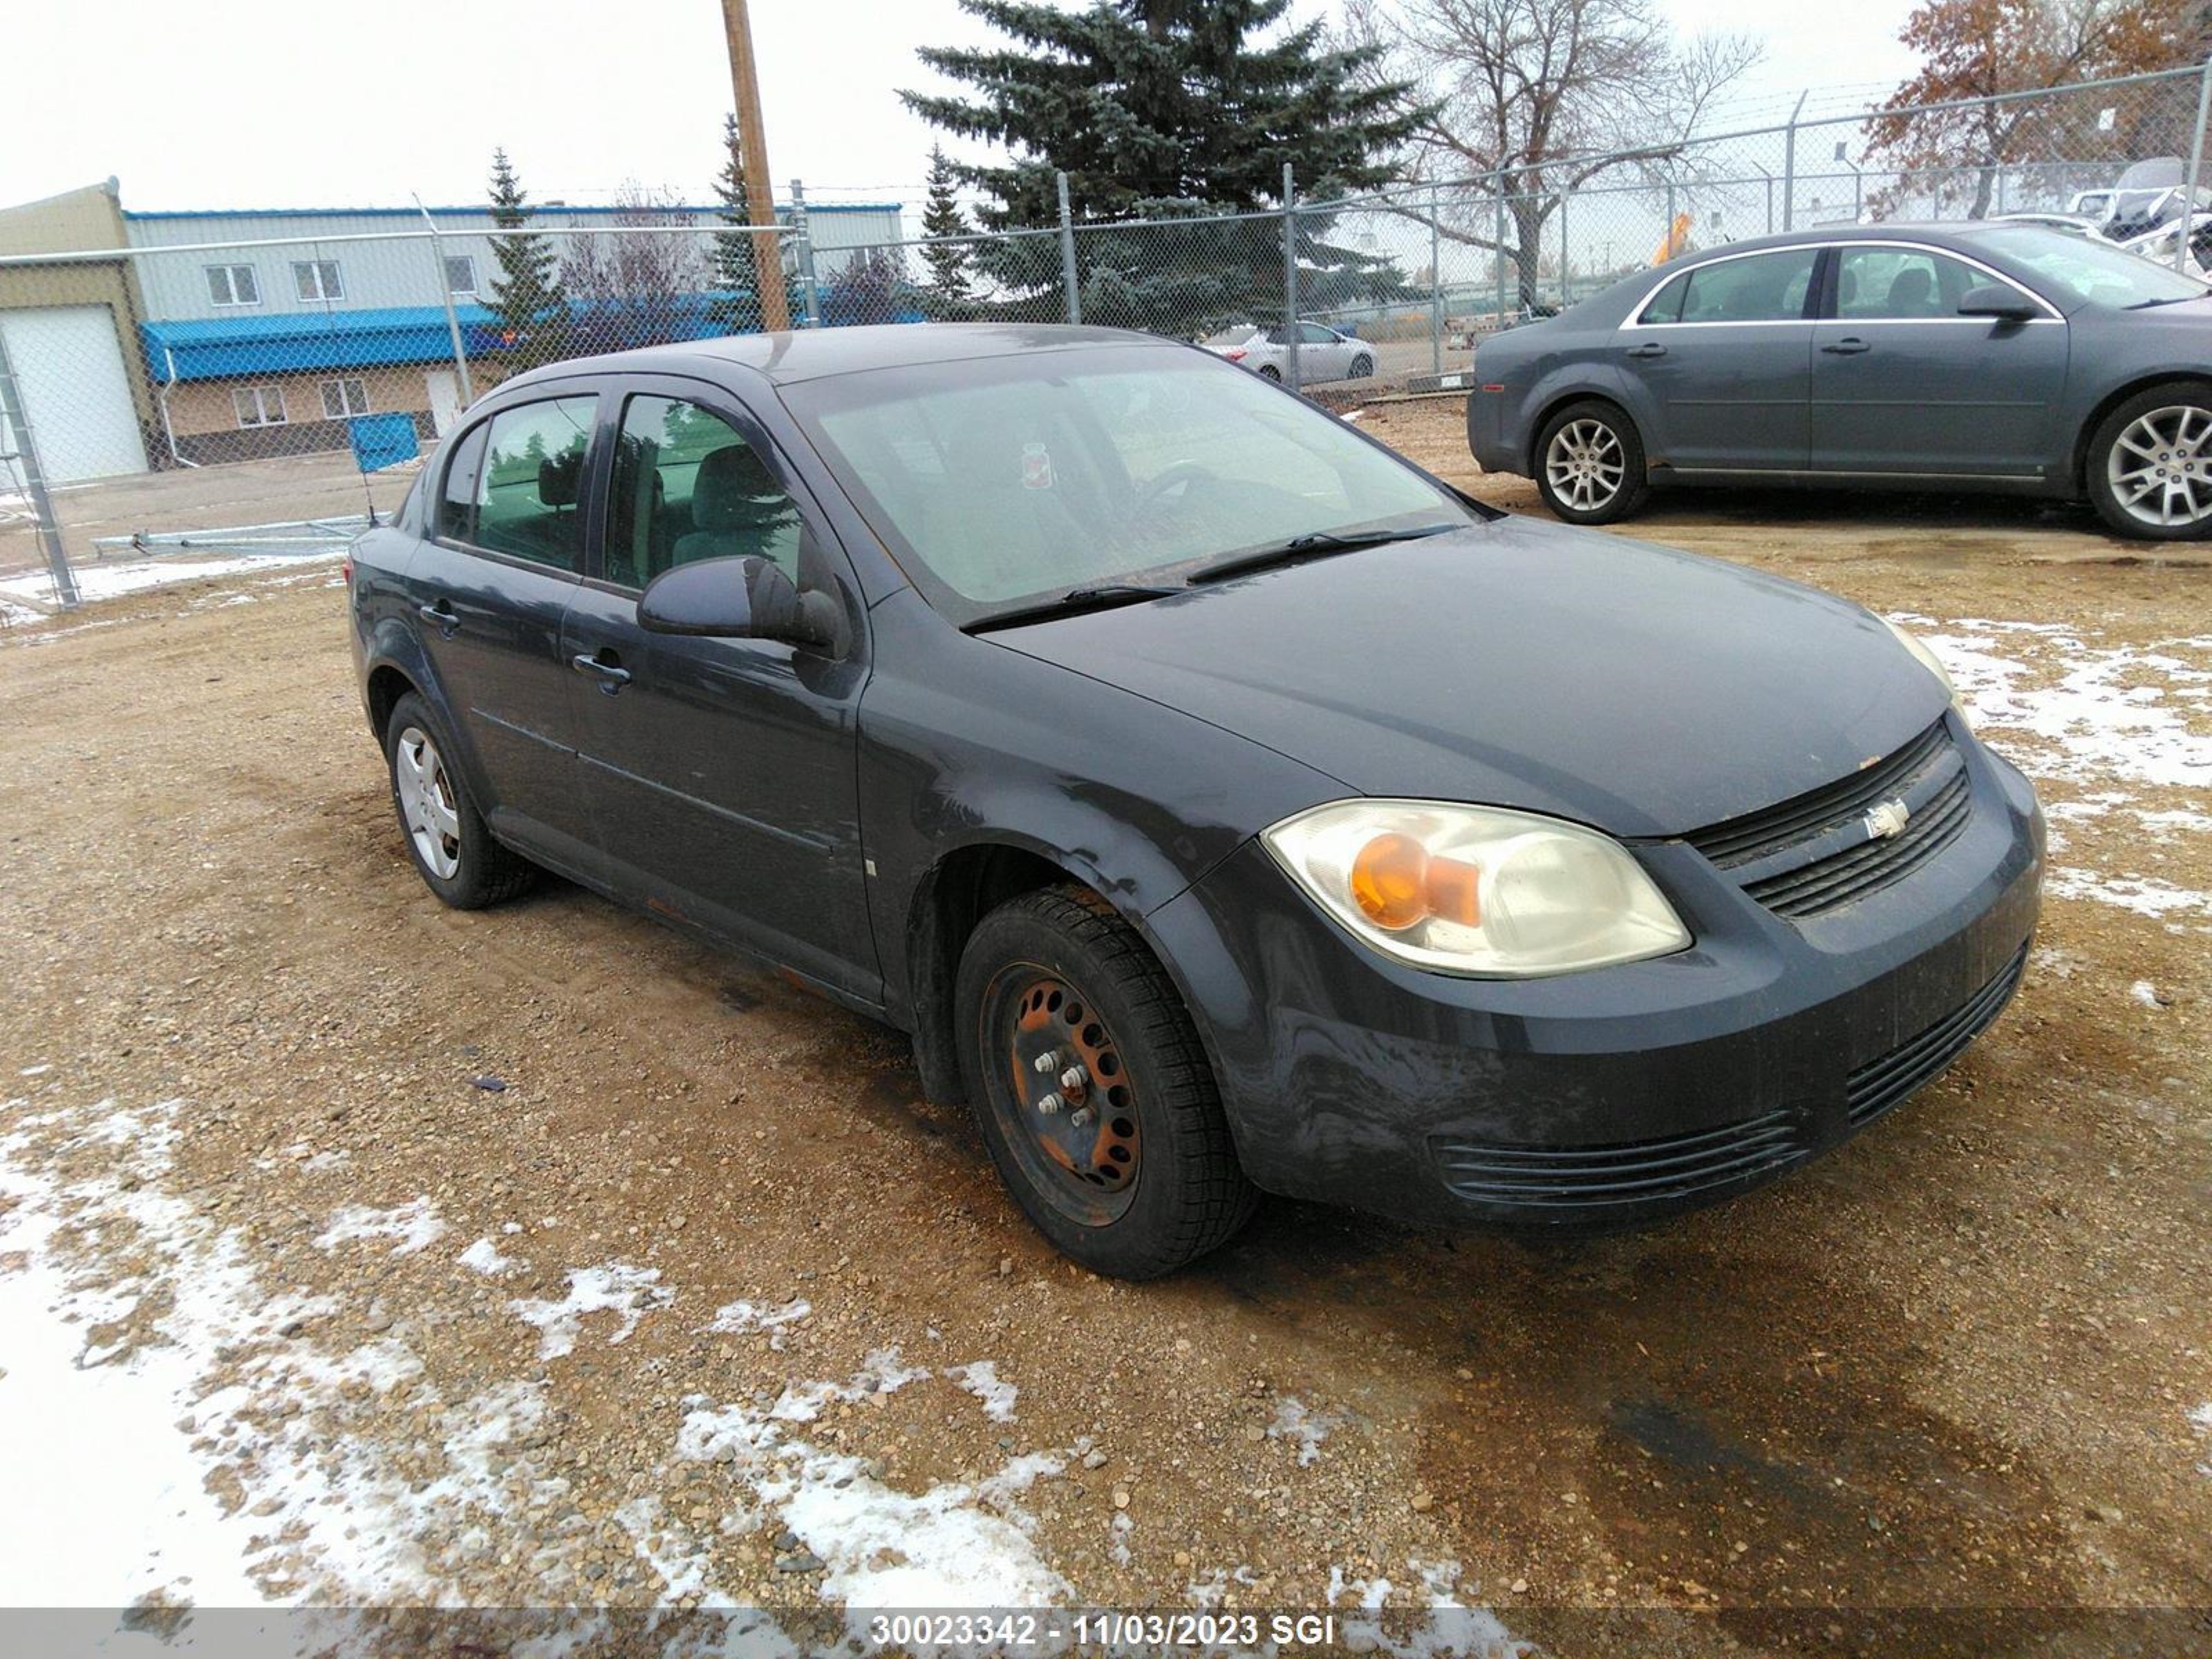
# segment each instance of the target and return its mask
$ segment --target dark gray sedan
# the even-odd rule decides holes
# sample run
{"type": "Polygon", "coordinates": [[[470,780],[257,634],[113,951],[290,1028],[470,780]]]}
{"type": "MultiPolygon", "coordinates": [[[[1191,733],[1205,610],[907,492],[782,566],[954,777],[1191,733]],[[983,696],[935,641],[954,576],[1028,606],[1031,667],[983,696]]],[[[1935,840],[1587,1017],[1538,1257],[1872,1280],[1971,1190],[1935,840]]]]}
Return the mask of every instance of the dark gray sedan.
{"type": "Polygon", "coordinates": [[[1843,227],[1735,244],[1638,274],[1558,317],[1481,343],[1468,413],[1470,447],[1485,470],[1533,476],[1552,510],[1573,523],[1602,524],[1632,514],[1658,484],[1750,483],[1990,489],[2090,500],[2112,528],[2129,536],[2176,540],[2212,534],[2212,305],[2204,283],[2115,248],[2019,222],[1843,227]]]}

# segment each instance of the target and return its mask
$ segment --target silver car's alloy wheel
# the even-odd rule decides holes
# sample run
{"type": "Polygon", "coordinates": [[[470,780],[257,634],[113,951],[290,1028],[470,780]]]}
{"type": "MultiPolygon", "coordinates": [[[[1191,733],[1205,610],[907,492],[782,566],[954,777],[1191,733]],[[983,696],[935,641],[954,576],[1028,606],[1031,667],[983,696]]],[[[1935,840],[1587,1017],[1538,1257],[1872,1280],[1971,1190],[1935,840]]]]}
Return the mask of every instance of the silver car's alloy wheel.
{"type": "Polygon", "coordinates": [[[459,822],[454,795],[441,757],[432,738],[419,727],[411,726],[403,731],[394,750],[395,786],[404,827],[426,867],[441,880],[451,880],[460,868],[459,822]]]}
{"type": "Polygon", "coordinates": [[[2150,526],[2170,527],[2197,524],[2212,514],[2212,412],[2194,405],[2175,405],[2148,411],[2129,424],[2113,444],[2107,459],[2107,477],[2115,499],[2130,516],[2150,526]]]}
{"type": "Polygon", "coordinates": [[[1619,494],[1626,477],[1626,455],[1619,435],[1604,422],[1585,418],[1569,422],[1554,434],[1545,455],[1546,477],[1558,498],[1574,509],[1585,512],[1603,509],[1619,494]]]}

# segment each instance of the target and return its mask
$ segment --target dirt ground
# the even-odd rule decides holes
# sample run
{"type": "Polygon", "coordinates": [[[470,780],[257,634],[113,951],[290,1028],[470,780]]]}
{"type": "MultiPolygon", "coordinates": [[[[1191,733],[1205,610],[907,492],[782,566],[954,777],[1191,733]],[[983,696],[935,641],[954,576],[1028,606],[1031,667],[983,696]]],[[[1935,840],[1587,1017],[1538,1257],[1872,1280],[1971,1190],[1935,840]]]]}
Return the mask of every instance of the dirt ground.
{"type": "MultiPolygon", "coordinates": [[[[0,1271],[48,1274],[53,1307],[101,1365],[185,1357],[179,1429],[254,1587],[318,1601],[543,1605],[988,1603],[1485,1613],[1459,1632],[1559,1653],[1885,1651],[1856,1620],[1868,1609],[1952,1608],[1960,1650],[2087,1651],[2111,1634],[2092,1610],[2212,1605],[2212,568],[2107,540],[2084,510],[2002,502],[1683,495],[1630,532],[1816,584],[1917,623],[1955,668],[1986,737],[2031,773],[2052,813],[2054,869],[2038,948],[2015,1006],[1946,1078],[1835,1155],[1761,1192],[1656,1229],[1578,1243],[1411,1231],[1381,1220],[1274,1202],[1235,1246],[1170,1281],[1132,1288],[1073,1269],[1024,1225],[963,1117],[923,1106],[900,1039],[561,884],[484,915],[441,909],[408,865],[350,673],[334,574],[160,592],[0,637],[0,794],[9,994],[0,1004],[0,1271]]],[[[1500,505],[1532,508],[1527,485],[1474,476],[1449,402],[1372,406],[1366,428],[1500,505]]],[[[172,1563],[148,1567],[131,1592],[172,1606],[209,1597],[172,1563]]],[[[1398,1653],[1440,1651],[1436,1628],[1364,1635],[1398,1653]]],[[[0,1414],[22,1379],[0,1333],[0,1414]]]]}

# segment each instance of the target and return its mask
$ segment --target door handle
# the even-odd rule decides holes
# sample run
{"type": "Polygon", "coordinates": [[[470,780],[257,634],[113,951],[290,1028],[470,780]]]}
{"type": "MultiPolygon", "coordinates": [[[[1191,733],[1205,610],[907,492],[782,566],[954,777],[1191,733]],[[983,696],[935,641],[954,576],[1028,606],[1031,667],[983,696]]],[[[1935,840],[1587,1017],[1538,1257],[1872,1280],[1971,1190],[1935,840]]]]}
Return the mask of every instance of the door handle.
{"type": "Polygon", "coordinates": [[[459,625],[459,618],[446,600],[440,600],[418,606],[418,615],[438,629],[441,637],[451,639],[459,625]]]}
{"type": "Polygon", "coordinates": [[[1854,355],[1868,351],[1870,348],[1868,342],[1856,337],[1846,337],[1824,345],[1820,348],[1824,352],[1834,355],[1854,355]]]}
{"type": "Polygon", "coordinates": [[[614,696],[632,679],[630,673],[616,662],[601,660],[599,657],[586,653],[579,653],[572,657],[572,667],[576,671],[591,676],[599,680],[601,691],[609,696],[614,696]]]}
{"type": "Polygon", "coordinates": [[[1626,355],[1636,358],[1657,358],[1667,355],[1668,348],[1662,343],[1654,342],[1643,343],[1628,349],[1626,355]]]}

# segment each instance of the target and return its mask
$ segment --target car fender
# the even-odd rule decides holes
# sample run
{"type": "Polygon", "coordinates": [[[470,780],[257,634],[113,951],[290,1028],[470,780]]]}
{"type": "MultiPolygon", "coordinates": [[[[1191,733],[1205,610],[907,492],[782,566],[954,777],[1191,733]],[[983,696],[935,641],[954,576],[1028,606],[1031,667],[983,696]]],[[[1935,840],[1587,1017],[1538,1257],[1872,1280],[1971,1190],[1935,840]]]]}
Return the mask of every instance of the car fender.
{"type": "Polygon", "coordinates": [[[363,698],[374,727],[374,712],[368,689],[379,670],[390,669],[403,676],[429,706],[446,729],[447,757],[457,763],[471,799],[480,802],[492,799],[470,726],[453,704],[432,660],[416,632],[398,615],[387,614],[369,623],[363,635],[361,674],[363,698]]]}
{"type": "Polygon", "coordinates": [[[1534,477],[1537,465],[1536,448],[1545,420],[1559,406],[1583,397],[1600,397],[1622,406],[1646,437],[1655,429],[1656,404],[1640,381],[1614,364],[1594,362],[1578,353],[1553,352],[1535,362],[1534,376],[1516,399],[1506,437],[1526,476],[1534,477]]]}

